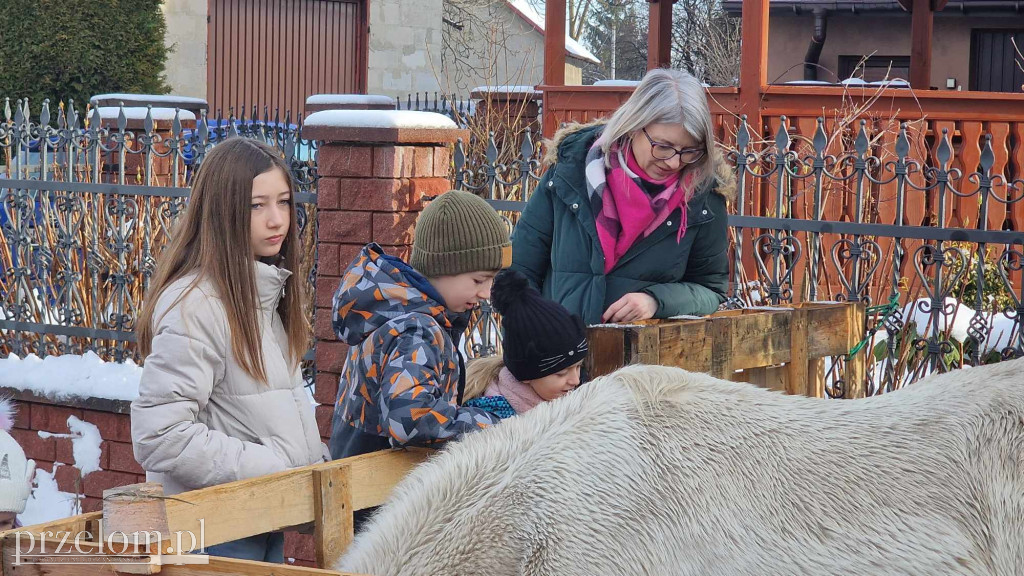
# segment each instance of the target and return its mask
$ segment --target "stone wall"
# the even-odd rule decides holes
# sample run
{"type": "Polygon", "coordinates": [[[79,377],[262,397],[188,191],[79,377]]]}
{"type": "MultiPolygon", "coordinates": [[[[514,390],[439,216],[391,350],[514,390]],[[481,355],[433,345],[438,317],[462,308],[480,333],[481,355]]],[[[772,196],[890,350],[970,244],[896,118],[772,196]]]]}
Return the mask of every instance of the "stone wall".
{"type": "Polygon", "coordinates": [[[173,51],[168,56],[165,68],[168,82],[171,88],[171,93],[183,96],[206,98],[207,86],[207,8],[208,0],[164,0],[162,6],[167,27],[165,45],[171,47],[173,51]]]}

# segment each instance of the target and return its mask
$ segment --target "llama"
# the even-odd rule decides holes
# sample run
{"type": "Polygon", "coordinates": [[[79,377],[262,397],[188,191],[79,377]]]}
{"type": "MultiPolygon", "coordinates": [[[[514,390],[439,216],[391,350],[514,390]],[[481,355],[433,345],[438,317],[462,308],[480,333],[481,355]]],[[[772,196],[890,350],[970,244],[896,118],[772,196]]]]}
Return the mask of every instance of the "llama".
{"type": "Polygon", "coordinates": [[[939,375],[890,394],[856,401],[832,401],[787,395],[668,367],[633,366],[596,380],[566,396],[448,446],[407,475],[335,568],[380,576],[456,574],[471,575],[759,575],[1010,575],[1024,572],[1024,359],[939,375]]]}

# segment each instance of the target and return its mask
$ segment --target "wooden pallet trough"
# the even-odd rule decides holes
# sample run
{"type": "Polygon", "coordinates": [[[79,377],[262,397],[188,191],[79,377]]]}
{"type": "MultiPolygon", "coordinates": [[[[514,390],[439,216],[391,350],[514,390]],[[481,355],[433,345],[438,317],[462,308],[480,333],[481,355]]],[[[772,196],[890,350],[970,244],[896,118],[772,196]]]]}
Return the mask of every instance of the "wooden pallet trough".
{"type": "MultiPolygon", "coordinates": [[[[588,375],[596,378],[633,363],[673,366],[736,381],[744,381],[793,394],[823,398],[825,357],[844,356],[860,342],[865,330],[865,306],[859,303],[805,303],[792,307],[766,307],[721,311],[709,316],[650,321],[627,325],[606,325],[591,327],[589,331],[590,353],[587,361],[588,375]]],[[[866,355],[862,352],[846,360],[844,372],[845,398],[863,397],[866,355]]]]}

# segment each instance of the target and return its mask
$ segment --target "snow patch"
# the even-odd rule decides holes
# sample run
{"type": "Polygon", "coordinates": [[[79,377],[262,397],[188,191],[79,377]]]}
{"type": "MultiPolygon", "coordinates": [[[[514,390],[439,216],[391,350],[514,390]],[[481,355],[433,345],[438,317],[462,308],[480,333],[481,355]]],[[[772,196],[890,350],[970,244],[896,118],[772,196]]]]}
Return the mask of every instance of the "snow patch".
{"type": "Polygon", "coordinates": [[[149,111],[152,110],[152,119],[155,121],[172,121],[177,113],[180,121],[195,121],[196,117],[194,113],[190,111],[171,108],[156,107],[152,108],[133,106],[129,107],[127,106],[123,108],[119,107],[100,107],[96,108],[99,114],[102,119],[118,119],[122,109],[127,120],[145,120],[149,111]]]}
{"type": "Polygon", "coordinates": [[[495,85],[493,86],[478,86],[472,89],[470,93],[494,93],[513,94],[522,93],[541,94],[542,92],[533,86],[527,85],[495,85]]]}
{"type": "Polygon", "coordinates": [[[100,462],[102,438],[97,426],[71,415],[68,419],[68,427],[72,435],[74,466],[80,470],[83,477],[88,474],[100,470],[100,462]]]}
{"type": "Polygon", "coordinates": [[[395,107],[395,100],[391,97],[380,95],[335,94],[319,94],[310,96],[306,100],[306,105],[385,105],[395,107]]]}
{"type": "Polygon", "coordinates": [[[305,123],[305,128],[314,127],[388,128],[395,129],[457,129],[455,122],[448,117],[438,113],[400,110],[326,110],[315,112],[308,117],[305,123]]]}
{"type": "Polygon", "coordinates": [[[53,474],[42,469],[37,469],[35,475],[35,488],[27,501],[25,511],[17,516],[19,521],[23,526],[30,526],[77,515],[81,513],[79,497],[74,494],[60,491],[53,474]]]}
{"type": "Polygon", "coordinates": [[[142,369],[129,359],[123,363],[105,362],[92,351],[82,355],[62,355],[43,358],[30,354],[23,359],[13,355],[0,359],[0,386],[27,391],[55,400],[62,400],[74,397],[130,401],[137,398],[142,369]]]}
{"type": "Polygon", "coordinates": [[[89,102],[97,102],[103,100],[145,101],[157,103],[166,103],[189,104],[207,107],[207,101],[201,98],[179,96],[173,95],[155,95],[141,94],[119,93],[106,94],[96,95],[91,98],[89,102]]]}
{"type": "Polygon", "coordinates": [[[95,425],[81,420],[74,416],[69,416],[67,423],[70,433],[64,434],[45,431],[37,431],[38,436],[43,439],[58,438],[72,439],[74,466],[80,470],[81,476],[100,470],[100,463],[102,436],[95,425]]]}
{"type": "Polygon", "coordinates": [[[594,82],[593,86],[605,86],[628,87],[635,87],[639,85],[640,81],[629,80],[608,79],[604,80],[599,80],[594,82]]]}

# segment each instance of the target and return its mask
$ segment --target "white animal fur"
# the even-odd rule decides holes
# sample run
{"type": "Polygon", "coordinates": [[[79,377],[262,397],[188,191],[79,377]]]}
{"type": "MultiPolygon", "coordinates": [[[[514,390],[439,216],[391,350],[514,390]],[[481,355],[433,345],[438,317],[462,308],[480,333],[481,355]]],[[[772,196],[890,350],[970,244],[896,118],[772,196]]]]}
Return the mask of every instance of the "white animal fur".
{"type": "Polygon", "coordinates": [[[599,379],[562,398],[451,445],[409,474],[335,568],[377,575],[762,575],[1024,575],[1024,359],[937,376],[894,393],[858,401],[831,401],[789,396],[666,367],[634,366],[599,379]]]}

